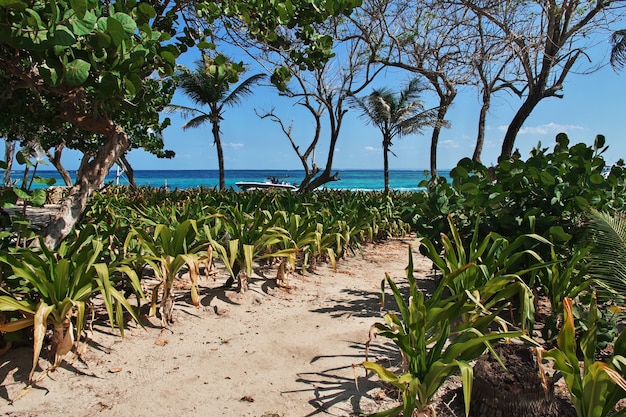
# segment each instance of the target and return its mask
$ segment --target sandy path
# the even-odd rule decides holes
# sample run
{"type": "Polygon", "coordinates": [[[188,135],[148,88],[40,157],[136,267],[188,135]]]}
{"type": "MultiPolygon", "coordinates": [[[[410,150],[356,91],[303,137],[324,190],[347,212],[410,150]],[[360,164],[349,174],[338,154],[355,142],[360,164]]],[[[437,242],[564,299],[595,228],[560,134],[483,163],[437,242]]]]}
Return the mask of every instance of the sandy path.
{"type": "MultiPolygon", "coordinates": [[[[365,247],[363,254],[341,260],[337,272],[322,264],[315,273],[293,276],[289,283],[295,287],[290,291],[272,287],[274,282],[258,277],[252,281],[250,290],[243,295],[220,288],[226,277],[219,275],[215,281],[202,282],[202,308],[196,308],[188,303],[186,292],[181,292],[175,308],[175,322],[169,329],[161,329],[156,320],[146,320],[146,329],[131,325],[123,339],[100,322],[95,325],[93,338],[81,360],[71,358],[58,370],[47,377],[24,397],[10,404],[23,388],[30,368],[31,349],[27,346],[14,349],[0,359],[0,411],[6,416],[93,416],[163,416],[167,415],[299,417],[319,415],[350,416],[382,409],[390,404],[374,375],[366,376],[362,368],[352,368],[364,360],[370,326],[379,319],[380,282],[386,272],[399,279],[404,278],[410,238],[365,247]]],[[[372,346],[372,359],[395,357],[394,350],[378,339],[372,346]]],[[[416,275],[424,277],[429,274],[430,263],[416,256],[416,275]]],[[[264,271],[269,277],[276,271],[264,271]]]]}

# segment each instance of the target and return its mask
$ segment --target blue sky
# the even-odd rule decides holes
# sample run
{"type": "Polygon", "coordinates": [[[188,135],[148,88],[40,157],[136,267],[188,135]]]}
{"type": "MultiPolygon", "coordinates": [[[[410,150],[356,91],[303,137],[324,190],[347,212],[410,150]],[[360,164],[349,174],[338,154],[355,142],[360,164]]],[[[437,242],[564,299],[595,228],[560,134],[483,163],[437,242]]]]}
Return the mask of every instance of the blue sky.
{"type": "MultiPolygon", "coordinates": [[[[515,144],[524,158],[540,140],[543,146],[551,146],[557,133],[566,132],[572,143],[584,142],[592,143],[596,134],[606,135],[609,150],[605,157],[609,163],[626,157],[626,72],[618,73],[607,65],[598,71],[589,75],[569,74],[564,85],[564,99],[546,98],[537,106],[519,134],[515,144]]],[[[254,96],[238,107],[227,109],[221,126],[226,169],[301,169],[300,162],[278,125],[256,115],[254,110],[261,112],[272,108],[288,122],[293,119],[295,132],[302,138],[302,147],[308,145],[313,126],[311,118],[287,100],[279,97],[274,89],[268,86],[256,87],[254,96]]],[[[170,160],[159,159],[140,150],[131,151],[128,158],[135,169],[217,169],[217,157],[209,126],[184,131],[179,127],[185,122],[178,115],[169,115],[173,123],[164,133],[166,148],[176,151],[176,157],[170,160]]],[[[452,168],[462,157],[471,157],[475,144],[477,121],[480,104],[475,90],[468,88],[460,91],[447,117],[452,127],[441,132],[437,164],[440,170],[452,168]]],[[[361,120],[353,109],[347,115],[338,144],[334,162],[335,169],[382,169],[381,137],[377,129],[361,120]]],[[[506,95],[494,97],[487,123],[486,139],[482,159],[487,166],[497,161],[506,127],[520,103],[518,98],[506,95]]],[[[422,170],[429,168],[430,129],[423,134],[395,139],[392,149],[397,156],[390,159],[390,168],[422,170]]],[[[379,81],[383,84],[397,90],[405,84],[406,78],[395,75],[379,81]]],[[[68,152],[63,161],[69,170],[78,167],[78,155],[68,152]]],[[[609,48],[608,40],[596,52],[596,62],[607,62],[605,55],[609,48]]],[[[325,165],[327,145],[320,144],[316,161],[321,167],[325,165]]],[[[184,95],[177,92],[172,103],[191,105],[184,95]]],[[[191,67],[195,58],[191,56],[184,56],[182,63],[191,67]]],[[[427,101],[432,107],[437,103],[427,101]]],[[[251,70],[244,77],[255,73],[251,70]]]]}

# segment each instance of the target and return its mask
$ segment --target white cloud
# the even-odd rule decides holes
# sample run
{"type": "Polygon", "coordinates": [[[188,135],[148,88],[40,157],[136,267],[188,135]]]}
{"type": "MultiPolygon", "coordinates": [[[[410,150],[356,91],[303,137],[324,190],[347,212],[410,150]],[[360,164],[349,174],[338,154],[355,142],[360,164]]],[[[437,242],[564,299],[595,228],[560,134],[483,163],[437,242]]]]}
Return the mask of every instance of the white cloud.
{"type": "Polygon", "coordinates": [[[380,150],[376,148],[371,146],[368,146],[364,147],[364,149],[366,152],[377,152],[380,150]]]}
{"type": "MultiPolygon", "coordinates": [[[[523,127],[519,132],[520,135],[555,135],[562,132],[570,132],[576,130],[583,130],[583,126],[573,125],[562,125],[550,122],[546,124],[535,126],[523,127]]],[[[498,126],[498,131],[505,132],[509,128],[506,124],[502,126],[498,126]]]]}
{"type": "Polygon", "coordinates": [[[439,142],[440,146],[444,148],[458,148],[460,147],[458,142],[453,140],[444,140],[439,142]]]}
{"type": "Polygon", "coordinates": [[[234,143],[230,142],[232,143],[227,143],[226,146],[233,148],[239,149],[244,147],[244,144],[242,143],[234,143]]]}

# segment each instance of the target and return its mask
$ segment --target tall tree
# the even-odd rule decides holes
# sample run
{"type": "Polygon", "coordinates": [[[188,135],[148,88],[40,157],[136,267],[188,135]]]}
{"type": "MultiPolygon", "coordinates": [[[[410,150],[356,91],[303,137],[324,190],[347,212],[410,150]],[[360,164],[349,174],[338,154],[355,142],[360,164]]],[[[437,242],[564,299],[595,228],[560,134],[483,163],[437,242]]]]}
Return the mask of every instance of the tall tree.
{"type": "Polygon", "coordinates": [[[220,133],[220,125],[226,108],[241,104],[242,100],[252,94],[252,88],[265,78],[265,74],[256,74],[242,81],[231,90],[231,84],[237,83],[239,73],[243,72],[243,64],[231,63],[226,67],[229,71],[224,71],[212,64],[215,60],[205,58],[197,63],[194,70],[181,66],[178,76],[179,86],[182,90],[196,105],[208,108],[207,112],[199,108],[173,104],[166,106],[166,111],[173,112],[181,112],[185,118],[193,117],[182,126],[183,130],[199,127],[207,123],[211,123],[213,142],[217,150],[219,173],[219,190],[225,190],[225,173],[223,149],[220,133]]]}
{"type": "Polygon", "coordinates": [[[509,88],[519,81],[520,77],[515,70],[519,67],[512,65],[515,56],[510,54],[507,47],[498,34],[498,29],[493,27],[482,15],[478,14],[474,18],[468,21],[467,30],[473,34],[468,41],[468,59],[471,72],[472,71],[471,82],[477,88],[481,102],[477,126],[477,135],[472,160],[480,163],[485,140],[486,121],[494,94],[509,88]]]}
{"type": "Polygon", "coordinates": [[[585,0],[541,0],[517,2],[472,1],[463,1],[468,8],[483,16],[500,29],[502,41],[507,44],[511,54],[524,75],[523,84],[511,85],[512,90],[522,98],[522,103],[510,122],[502,144],[501,157],[510,157],[513,151],[516,138],[519,131],[532,112],[543,99],[551,97],[562,98],[563,83],[581,57],[586,57],[586,50],[590,45],[592,32],[608,28],[607,24],[616,19],[614,11],[624,1],[604,0],[590,2],[585,0]]]}
{"type": "MultiPolygon", "coordinates": [[[[293,100],[310,114],[314,122],[314,127],[310,134],[310,139],[306,145],[301,147],[303,134],[298,134],[293,131],[293,124],[286,123],[273,109],[259,116],[267,118],[279,124],[299,159],[305,172],[305,176],[299,186],[299,192],[311,191],[329,182],[339,180],[339,172],[333,172],[333,162],[343,123],[348,110],[347,100],[352,96],[360,94],[377,76],[385,68],[370,61],[363,48],[368,47],[350,31],[354,28],[344,19],[332,19],[325,24],[315,26],[321,35],[330,36],[335,56],[323,65],[315,67],[297,65],[290,54],[277,54],[270,48],[265,48],[263,57],[274,66],[280,66],[285,70],[277,72],[273,76],[285,81],[280,95],[293,100]],[[316,158],[320,141],[328,137],[328,151],[323,167],[317,164],[316,158]]],[[[298,44],[292,33],[293,45],[298,44]]]]}
{"type": "MultiPolygon", "coordinates": [[[[370,60],[390,66],[401,68],[424,77],[436,94],[438,100],[437,111],[439,120],[445,120],[447,113],[456,97],[458,86],[468,82],[466,43],[468,37],[464,24],[468,18],[462,6],[435,0],[416,3],[410,0],[370,0],[365,3],[362,14],[353,19],[361,32],[360,36],[370,45],[370,60]],[[373,25],[368,22],[378,22],[373,25]]],[[[431,137],[430,152],[430,169],[432,177],[437,178],[437,154],[441,129],[445,126],[441,124],[434,127],[431,137]]]]}
{"type": "Polygon", "coordinates": [[[388,153],[393,153],[390,149],[393,145],[392,140],[396,137],[400,137],[412,134],[421,133],[425,127],[433,127],[442,124],[437,117],[438,109],[426,109],[420,97],[424,89],[418,79],[413,79],[401,92],[397,93],[386,87],[376,89],[370,94],[364,98],[353,97],[353,104],[360,110],[363,117],[377,127],[382,135],[382,140],[384,167],[384,190],[386,194],[389,190],[389,168],[388,153]]]}

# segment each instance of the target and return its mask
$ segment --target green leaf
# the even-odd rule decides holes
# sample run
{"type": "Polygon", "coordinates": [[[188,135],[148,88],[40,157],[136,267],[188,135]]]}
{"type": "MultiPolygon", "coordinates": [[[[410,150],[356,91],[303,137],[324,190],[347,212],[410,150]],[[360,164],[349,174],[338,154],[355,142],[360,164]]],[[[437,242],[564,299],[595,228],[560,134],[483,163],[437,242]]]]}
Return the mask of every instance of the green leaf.
{"type": "Polygon", "coordinates": [[[150,5],[144,2],[141,2],[138,7],[141,13],[145,14],[147,17],[152,18],[156,16],[156,12],[154,8],[150,5]]]}
{"type": "Polygon", "coordinates": [[[563,242],[566,242],[572,239],[572,235],[565,232],[561,226],[552,226],[549,230],[549,235],[555,240],[563,242]]]}
{"type": "Polygon", "coordinates": [[[55,184],[57,180],[53,177],[48,177],[46,178],[38,176],[33,177],[33,182],[37,184],[51,186],[55,184]]]}
{"type": "Polygon", "coordinates": [[[83,36],[87,35],[91,33],[95,30],[96,26],[97,19],[95,14],[89,11],[80,19],[70,19],[70,24],[72,27],[75,35],[79,36],[83,36]]]}
{"type": "Polygon", "coordinates": [[[602,183],[606,180],[605,179],[600,173],[593,173],[589,178],[589,180],[592,184],[597,185],[604,184],[602,183]]]}
{"type": "Polygon", "coordinates": [[[124,39],[125,34],[124,32],[124,28],[121,22],[117,20],[113,17],[109,17],[106,19],[107,25],[107,34],[109,35],[114,46],[119,46],[124,39]]]}
{"type": "Polygon", "coordinates": [[[30,201],[33,206],[37,206],[40,207],[44,205],[46,201],[47,197],[47,192],[43,189],[36,189],[38,190],[34,190],[32,195],[30,199],[30,201]]]}
{"type": "Polygon", "coordinates": [[[22,11],[25,10],[28,4],[27,2],[23,2],[19,0],[0,0],[0,7],[1,7],[9,9],[14,9],[22,11]]]}
{"type": "Polygon", "coordinates": [[[90,63],[87,62],[81,59],[76,59],[68,63],[65,67],[65,79],[68,84],[74,85],[78,86],[83,84],[88,78],[91,67],[90,63]]]}
{"type": "Polygon", "coordinates": [[[128,15],[124,13],[119,13],[119,12],[114,14],[113,18],[117,20],[121,25],[125,33],[130,36],[130,35],[134,34],[137,28],[137,25],[133,18],[128,15]]]}
{"type": "Polygon", "coordinates": [[[79,19],[83,19],[85,17],[87,10],[87,0],[70,0],[70,4],[76,15],[79,19]]]}
{"type": "Polygon", "coordinates": [[[60,25],[56,27],[54,35],[51,39],[55,46],[59,46],[68,47],[74,45],[76,42],[76,38],[74,34],[70,29],[65,26],[60,25]]]}

